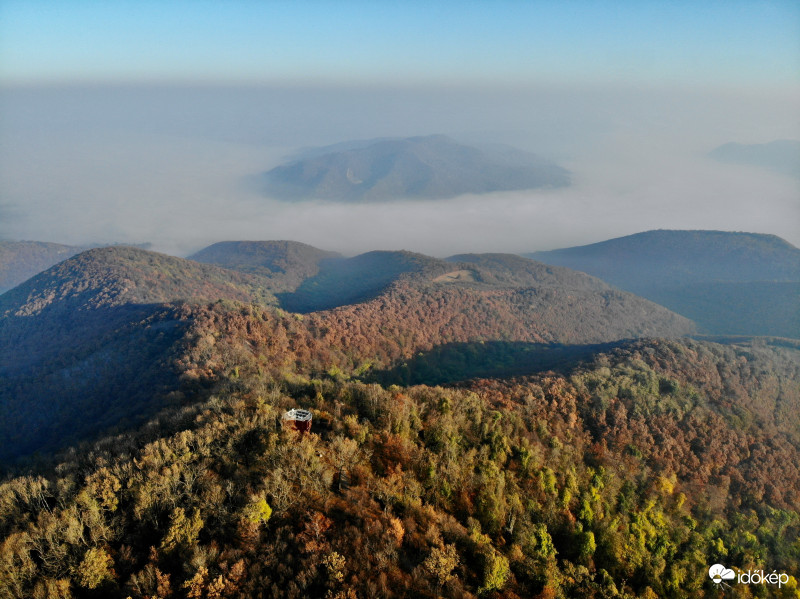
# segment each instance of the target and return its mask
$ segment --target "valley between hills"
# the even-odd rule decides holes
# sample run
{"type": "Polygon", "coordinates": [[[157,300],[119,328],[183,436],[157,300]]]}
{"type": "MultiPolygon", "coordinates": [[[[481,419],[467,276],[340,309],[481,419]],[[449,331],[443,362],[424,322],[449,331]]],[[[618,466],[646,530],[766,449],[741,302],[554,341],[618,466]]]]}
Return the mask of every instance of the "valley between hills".
{"type": "Polygon", "coordinates": [[[292,241],[220,242],[183,259],[129,246],[82,248],[25,242],[0,242],[0,281],[10,281],[0,301],[0,597],[712,597],[719,591],[706,573],[711,564],[788,572],[791,580],[780,589],[738,587],[739,596],[797,597],[800,549],[800,250],[773,236],[712,231],[652,231],[589,246],[531,254],[464,254],[441,259],[406,251],[375,251],[350,258],[292,241]],[[312,432],[301,434],[280,424],[282,413],[296,407],[312,411],[312,432]]]}

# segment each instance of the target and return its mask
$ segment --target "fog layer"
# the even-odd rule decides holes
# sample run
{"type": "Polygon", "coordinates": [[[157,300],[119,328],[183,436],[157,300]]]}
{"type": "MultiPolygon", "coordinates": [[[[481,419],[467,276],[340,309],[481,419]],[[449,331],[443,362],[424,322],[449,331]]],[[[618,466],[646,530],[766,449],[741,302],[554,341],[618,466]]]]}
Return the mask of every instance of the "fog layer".
{"type": "Polygon", "coordinates": [[[27,239],[76,244],[115,242],[153,242],[153,248],[182,256],[216,241],[231,239],[292,239],[348,254],[374,249],[410,249],[436,255],[473,251],[530,251],[581,244],[654,228],[717,229],[774,233],[800,246],[800,183],[795,179],[755,167],[718,164],[706,156],[711,149],[726,142],[761,143],[775,139],[800,138],[797,98],[790,93],[719,90],[691,91],[619,88],[382,88],[69,88],[9,88],[0,92],[0,239],[27,239]],[[573,185],[565,189],[464,196],[448,200],[396,202],[366,205],[336,204],[314,201],[286,203],[262,197],[244,181],[275,166],[299,148],[374,137],[424,135],[440,132],[466,143],[502,142],[542,155],[573,171],[573,185]]]}

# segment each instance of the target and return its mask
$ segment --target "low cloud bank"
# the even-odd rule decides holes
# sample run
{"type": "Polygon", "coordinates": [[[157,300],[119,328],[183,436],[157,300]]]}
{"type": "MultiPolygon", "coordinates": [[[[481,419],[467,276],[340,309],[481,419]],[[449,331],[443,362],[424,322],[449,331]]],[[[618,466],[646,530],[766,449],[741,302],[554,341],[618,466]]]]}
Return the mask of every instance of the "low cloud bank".
{"type": "Polygon", "coordinates": [[[346,90],[331,94],[281,90],[171,91],[70,92],[73,103],[64,105],[64,95],[54,90],[2,92],[0,135],[0,238],[40,240],[74,244],[106,242],[152,242],[155,249],[183,256],[212,242],[228,239],[292,239],[348,254],[374,249],[408,249],[441,256],[467,251],[531,251],[588,243],[653,228],[742,230],[776,234],[800,246],[800,182],[759,168],[714,163],[705,154],[725,141],[760,141],[800,134],[789,100],[737,96],[727,99],[676,93],[673,98],[609,91],[589,97],[576,91],[549,92],[530,90],[506,97],[497,92],[405,90],[404,104],[373,91],[346,90]],[[449,200],[396,202],[359,205],[313,201],[286,203],[263,197],[243,183],[248,176],[269,169],[298,147],[361,138],[442,132],[467,142],[505,142],[553,158],[574,173],[571,188],[463,196],[449,200]]]}

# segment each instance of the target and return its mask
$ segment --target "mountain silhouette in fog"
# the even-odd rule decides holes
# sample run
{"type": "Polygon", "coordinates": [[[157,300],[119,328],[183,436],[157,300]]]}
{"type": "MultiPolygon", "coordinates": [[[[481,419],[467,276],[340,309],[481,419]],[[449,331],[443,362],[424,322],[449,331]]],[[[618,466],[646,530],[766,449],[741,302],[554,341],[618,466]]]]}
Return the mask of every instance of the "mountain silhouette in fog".
{"type": "Polygon", "coordinates": [[[481,194],[493,192],[567,186],[570,182],[569,171],[530,153],[506,146],[475,147],[464,145],[442,135],[346,142],[305,152],[294,160],[270,170],[259,183],[267,195],[284,200],[320,199],[345,202],[389,201],[407,198],[416,199],[432,199],[447,198],[465,194],[481,194]]]}
{"type": "Polygon", "coordinates": [[[800,178],[800,141],[794,140],[778,140],[762,144],[755,144],[727,143],[712,150],[709,154],[711,158],[724,163],[757,166],[797,178],[800,178]]]}

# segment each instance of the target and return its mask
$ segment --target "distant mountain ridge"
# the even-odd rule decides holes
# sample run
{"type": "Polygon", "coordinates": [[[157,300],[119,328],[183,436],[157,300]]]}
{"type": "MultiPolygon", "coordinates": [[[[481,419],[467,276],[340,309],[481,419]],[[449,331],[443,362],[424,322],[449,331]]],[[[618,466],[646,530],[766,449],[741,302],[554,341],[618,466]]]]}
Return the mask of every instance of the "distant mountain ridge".
{"type": "Polygon", "coordinates": [[[593,274],[614,284],[633,285],[649,275],[652,284],[683,284],[697,282],[722,281],[738,282],[749,281],[800,281],[800,250],[784,240],[774,235],[741,232],[668,230],[653,230],[583,246],[523,254],[533,259],[574,268],[571,264],[591,264],[593,274]],[[651,272],[654,265],[659,269],[657,273],[651,272]]]}
{"type": "Polygon", "coordinates": [[[779,237],[772,235],[715,231],[683,231],[655,230],[584,246],[524,254],[529,257],[550,264],[564,266],[594,275],[616,286],[661,304],[697,322],[705,332],[716,334],[752,334],[800,337],[800,250],[779,237]]]}
{"type": "Polygon", "coordinates": [[[564,186],[570,183],[568,171],[533,154],[502,146],[479,148],[460,144],[442,134],[401,139],[380,139],[367,142],[347,142],[306,152],[301,158],[275,168],[264,175],[263,188],[266,194],[284,200],[318,199],[347,202],[388,201],[402,199],[433,199],[453,197],[458,195],[564,186]]]}

